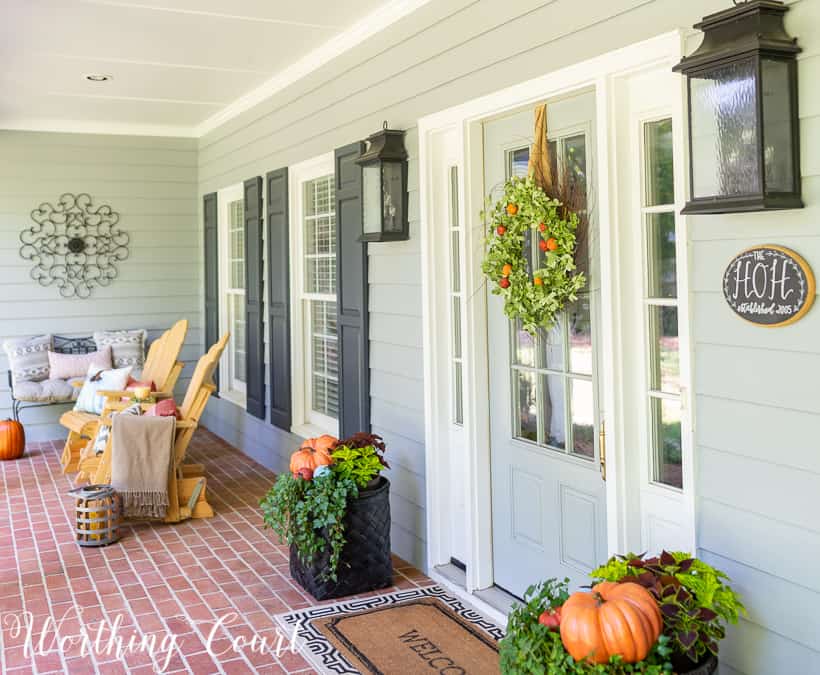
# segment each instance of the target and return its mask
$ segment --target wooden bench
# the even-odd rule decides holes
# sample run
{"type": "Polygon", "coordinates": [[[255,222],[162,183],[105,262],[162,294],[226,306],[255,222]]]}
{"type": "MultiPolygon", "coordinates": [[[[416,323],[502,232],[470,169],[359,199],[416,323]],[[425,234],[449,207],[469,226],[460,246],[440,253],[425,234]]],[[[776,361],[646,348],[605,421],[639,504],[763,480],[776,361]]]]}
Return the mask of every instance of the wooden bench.
{"type": "MultiPolygon", "coordinates": [[[[11,370],[8,370],[8,379],[12,404],[12,412],[14,421],[20,421],[20,412],[25,409],[68,404],[73,403],[76,398],[76,388],[66,381],[66,398],[51,398],[47,400],[38,400],[34,397],[19,398],[15,389],[11,370]]],[[[72,337],[53,335],[52,351],[63,354],[85,354],[98,351],[92,336],[72,337]]]]}

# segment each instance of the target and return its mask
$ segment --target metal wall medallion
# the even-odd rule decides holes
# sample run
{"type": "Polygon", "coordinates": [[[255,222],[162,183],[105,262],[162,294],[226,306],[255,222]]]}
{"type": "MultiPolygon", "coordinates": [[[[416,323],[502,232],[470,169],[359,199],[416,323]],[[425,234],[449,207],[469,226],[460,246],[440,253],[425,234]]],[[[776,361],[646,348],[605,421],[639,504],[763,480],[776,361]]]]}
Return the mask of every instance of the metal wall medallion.
{"type": "Polygon", "coordinates": [[[723,286],[724,296],[731,309],[740,317],[752,323],[767,327],[785,326],[796,322],[808,312],[814,302],[816,291],[816,283],[812,271],[805,260],[792,250],[776,245],[762,245],[743,251],[732,260],[724,273],[723,286]]]}
{"type": "Polygon", "coordinates": [[[109,205],[93,206],[90,195],[83,193],[76,195],[67,192],[61,196],[56,206],[44,202],[30,213],[35,224],[20,234],[21,245],[20,254],[23,259],[34,263],[30,276],[43,286],[57,285],[61,296],[87,298],[95,286],[108,286],[118,275],[117,263],[128,258],[130,236],[117,226],[120,216],[109,205]]]}

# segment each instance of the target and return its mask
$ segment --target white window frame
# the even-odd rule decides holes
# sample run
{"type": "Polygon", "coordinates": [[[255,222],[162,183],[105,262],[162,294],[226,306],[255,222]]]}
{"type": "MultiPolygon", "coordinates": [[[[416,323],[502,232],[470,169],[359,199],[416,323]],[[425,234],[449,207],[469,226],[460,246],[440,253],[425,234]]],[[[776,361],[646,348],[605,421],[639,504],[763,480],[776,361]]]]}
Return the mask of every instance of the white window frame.
{"type": "Polygon", "coordinates": [[[291,359],[292,433],[304,437],[313,437],[325,434],[339,436],[339,420],[312,410],[310,404],[312,399],[310,355],[307,312],[309,299],[325,299],[324,295],[316,296],[305,291],[305,272],[304,185],[308,181],[334,174],[334,154],[329,152],[289,167],[290,254],[291,320],[291,359]]]}
{"type": "Polygon", "coordinates": [[[245,296],[245,290],[234,289],[230,290],[231,286],[230,254],[230,204],[239,200],[244,200],[244,184],[240,183],[220,190],[217,197],[218,205],[219,313],[220,334],[231,332],[232,336],[220,360],[220,396],[225,399],[243,408],[246,406],[246,383],[236,379],[234,370],[236,342],[232,327],[230,296],[237,295],[245,296]]]}

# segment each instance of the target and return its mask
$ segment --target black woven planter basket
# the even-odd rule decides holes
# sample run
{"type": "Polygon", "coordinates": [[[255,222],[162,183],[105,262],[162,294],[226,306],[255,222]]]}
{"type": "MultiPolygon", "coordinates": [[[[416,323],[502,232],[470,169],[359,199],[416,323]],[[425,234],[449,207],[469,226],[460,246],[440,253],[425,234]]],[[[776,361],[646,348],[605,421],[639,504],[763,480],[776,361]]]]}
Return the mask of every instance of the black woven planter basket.
{"type": "Polygon", "coordinates": [[[718,658],[711,654],[709,657],[690,670],[675,670],[680,675],[712,675],[716,672],[718,665],[718,658]]]}
{"type": "Polygon", "coordinates": [[[392,586],[392,567],[390,537],[390,527],[389,480],[380,476],[377,483],[372,489],[361,490],[357,499],[350,502],[344,519],[346,543],[341,553],[336,581],[322,581],[322,572],[326,569],[329,556],[329,542],[324,551],[316,557],[310,566],[301,562],[295,547],[291,546],[290,555],[290,575],[317,600],[342,597],[392,586]]]}

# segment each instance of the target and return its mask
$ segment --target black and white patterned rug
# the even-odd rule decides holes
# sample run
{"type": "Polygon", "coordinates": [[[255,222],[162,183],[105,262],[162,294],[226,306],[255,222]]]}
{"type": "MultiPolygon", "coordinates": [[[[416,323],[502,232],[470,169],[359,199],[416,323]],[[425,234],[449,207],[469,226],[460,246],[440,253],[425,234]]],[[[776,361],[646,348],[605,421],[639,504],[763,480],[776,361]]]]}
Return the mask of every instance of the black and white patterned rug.
{"type": "Polygon", "coordinates": [[[355,675],[360,672],[330,642],[314,623],[315,619],[357,613],[425,598],[433,598],[442,603],[464,622],[484,633],[496,642],[504,637],[504,630],[463,601],[449,594],[439,585],[406,590],[360,599],[343,600],[339,602],[281,614],[275,618],[288,640],[294,640],[300,654],[322,675],[355,675]]]}

